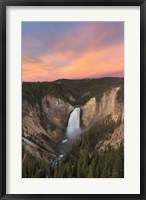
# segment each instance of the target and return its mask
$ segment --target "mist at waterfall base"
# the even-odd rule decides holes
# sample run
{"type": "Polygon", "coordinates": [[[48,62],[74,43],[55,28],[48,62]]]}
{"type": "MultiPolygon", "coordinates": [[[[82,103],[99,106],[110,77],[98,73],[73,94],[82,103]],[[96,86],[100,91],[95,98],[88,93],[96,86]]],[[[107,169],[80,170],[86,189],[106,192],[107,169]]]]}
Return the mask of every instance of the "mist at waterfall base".
{"type": "Polygon", "coordinates": [[[52,160],[53,161],[49,164],[53,167],[64,157],[65,153],[67,150],[70,144],[72,143],[73,139],[74,139],[81,134],[80,121],[80,108],[78,107],[74,109],[71,113],[69,117],[68,124],[66,131],[66,136],[61,142],[56,145],[56,149],[58,153],[58,155],[52,160]]]}
{"type": "Polygon", "coordinates": [[[80,108],[78,107],[74,109],[71,113],[69,117],[68,124],[66,131],[66,135],[64,139],[56,146],[58,151],[62,154],[64,154],[64,153],[68,147],[68,146],[72,141],[74,139],[81,134],[80,121],[80,108]]]}

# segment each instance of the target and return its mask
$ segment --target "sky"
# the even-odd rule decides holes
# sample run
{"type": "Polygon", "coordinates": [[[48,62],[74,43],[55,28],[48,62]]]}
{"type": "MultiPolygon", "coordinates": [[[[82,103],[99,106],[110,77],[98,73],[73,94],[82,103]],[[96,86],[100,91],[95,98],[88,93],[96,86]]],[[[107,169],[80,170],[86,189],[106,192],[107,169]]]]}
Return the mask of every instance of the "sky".
{"type": "Polygon", "coordinates": [[[124,22],[22,22],[22,77],[23,81],[52,81],[63,78],[72,79],[92,78],[107,77],[124,77],[124,22]]]}

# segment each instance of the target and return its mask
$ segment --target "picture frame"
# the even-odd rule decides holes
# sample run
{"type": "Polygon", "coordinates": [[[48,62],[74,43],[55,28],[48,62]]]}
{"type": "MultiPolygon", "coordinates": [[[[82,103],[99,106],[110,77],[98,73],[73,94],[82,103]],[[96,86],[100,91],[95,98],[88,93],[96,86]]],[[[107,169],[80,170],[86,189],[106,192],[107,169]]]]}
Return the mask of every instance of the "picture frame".
{"type": "Polygon", "coordinates": [[[106,200],[107,199],[112,199],[114,198],[118,200],[125,199],[133,199],[140,200],[138,199],[146,200],[146,183],[145,185],[146,179],[146,137],[145,133],[146,129],[145,125],[146,123],[146,108],[145,104],[146,98],[146,91],[145,93],[146,86],[146,82],[145,80],[146,76],[145,71],[146,61],[145,57],[146,51],[146,0],[84,0],[73,1],[65,0],[45,0],[41,1],[37,0],[32,0],[28,1],[22,0],[0,0],[0,34],[1,38],[0,53],[1,57],[0,76],[0,198],[4,200],[11,199],[73,199],[91,199],[93,198],[106,200]],[[6,160],[6,135],[8,127],[7,120],[8,114],[7,101],[10,101],[7,98],[7,82],[9,81],[7,77],[7,65],[6,44],[6,14],[8,6],[66,6],[128,6],[126,7],[135,6],[140,6],[140,194],[7,194],[6,189],[8,183],[8,179],[6,171],[8,167],[6,160]]]}

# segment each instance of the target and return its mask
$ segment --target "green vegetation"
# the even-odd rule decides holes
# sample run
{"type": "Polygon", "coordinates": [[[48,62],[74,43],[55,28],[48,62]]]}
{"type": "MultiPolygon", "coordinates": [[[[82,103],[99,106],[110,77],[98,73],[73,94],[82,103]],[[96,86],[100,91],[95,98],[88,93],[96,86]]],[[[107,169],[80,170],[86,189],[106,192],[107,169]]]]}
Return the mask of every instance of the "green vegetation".
{"type": "Polygon", "coordinates": [[[48,177],[65,178],[116,178],[120,178],[124,177],[124,149],[123,144],[116,150],[109,148],[109,149],[99,153],[97,149],[97,144],[102,140],[107,138],[109,134],[113,132],[120,122],[116,123],[112,121],[111,122],[107,124],[107,122],[97,125],[94,126],[87,131],[83,133],[82,133],[81,137],[73,142],[70,148],[63,159],[52,169],[48,177]]]}
{"type": "Polygon", "coordinates": [[[23,100],[27,100],[33,107],[33,104],[37,102],[37,103],[41,104],[41,98],[47,95],[54,96],[58,98],[60,98],[69,103],[72,105],[82,105],[86,103],[90,98],[94,96],[98,99],[102,96],[103,92],[112,89],[110,88],[122,86],[123,89],[120,90],[118,100],[122,101],[122,97],[124,86],[124,79],[122,78],[101,78],[99,79],[89,79],[75,80],[71,80],[63,79],[52,82],[23,82],[22,87],[23,92],[22,94],[22,98],[23,100]],[[71,99],[73,98],[74,100],[71,99]]]}
{"type": "MultiPolygon", "coordinates": [[[[41,163],[31,156],[26,153],[23,148],[23,156],[22,173],[22,178],[43,178],[47,176],[53,178],[57,177],[58,178],[114,178],[120,178],[124,177],[124,148],[123,144],[117,149],[113,149],[109,148],[102,152],[98,152],[98,146],[100,142],[108,138],[121,123],[120,118],[116,123],[112,121],[109,115],[101,124],[96,124],[89,129],[83,132],[78,139],[74,140],[70,146],[64,157],[54,166],[50,165],[50,169],[45,163],[41,163]]],[[[101,98],[104,92],[109,90],[115,87],[120,87],[117,94],[117,102],[124,102],[124,78],[102,78],[100,79],[68,80],[64,79],[51,82],[23,82],[22,87],[22,99],[23,101],[27,100],[33,107],[37,103],[40,109],[39,116],[42,127],[46,130],[48,129],[48,125],[52,131],[56,129],[56,125],[47,119],[43,112],[42,105],[42,98],[47,95],[62,99],[67,102],[74,106],[77,105],[83,105],[92,97],[96,97],[97,101],[101,98]]],[[[47,151],[46,147],[39,139],[27,136],[27,139],[40,147],[40,149],[47,151]]],[[[43,135],[42,136],[46,142],[50,143],[49,139],[43,135]]]]}
{"type": "Polygon", "coordinates": [[[120,88],[117,93],[117,101],[120,102],[124,102],[124,84],[125,83],[121,84],[120,88]]]}
{"type": "Polygon", "coordinates": [[[27,154],[23,155],[26,157],[25,161],[23,161],[22,168],[22,177],[25,178],[45,178],[46,168],[45,163],[41,163],[36,160],[36,159],[29,155],[25,155],[27,154]]]}
{"type": "MultiPolygon", "coordinates": [[[[97,125],[97,124],[92,127],[88,130],[82,133],[80,137],[73,141],[65,155],[63,159],[54,166],[49,168],[45,163],[39,162],[32,157],[27,155],[28,158],[23,162],[22,173],[23,178],[45,178],[46,176],[50,178],[124,178],[124,147],[122,142],[118,149],[113,149],[109,148],[104,151],[100,152],[98,150],[98,144],[102,141],[106,139],[120,124],[120,120],[116,123],[111,120],[110,116],[102,123],[97,125]]],[[[24,148],[23,150],[23,158],[25,155],[24,148]]]]}
{"type": "MultiPolygon", "coordinates": [[[[63,98],[64,91],[64,87],[63,89],[62,85],[51,82],[23,82],[22,85],[22,89],[23,93],[22,94],[22,99],[24,100],[28,100],[33,106],[33,103],[40,103],[40,102],[42,98],[43,97],[48,94],[51,96],[54,96],[59,98],[63,98]]],[[[65,99],[65,96],[64,97],[65,99]]]]}

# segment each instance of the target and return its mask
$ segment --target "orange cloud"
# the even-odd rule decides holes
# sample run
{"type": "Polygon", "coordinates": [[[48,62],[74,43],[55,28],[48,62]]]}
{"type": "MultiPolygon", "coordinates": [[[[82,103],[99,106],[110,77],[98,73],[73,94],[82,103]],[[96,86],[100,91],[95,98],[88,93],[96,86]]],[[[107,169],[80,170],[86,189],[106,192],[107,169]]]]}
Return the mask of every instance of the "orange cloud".
{"type": "Polygon", "coordinates": [[[73,52],[63,53],[59,53],[52,56],[48,55],[43,56],[39,57],[40,62],[34,62],[33,64],[32,60],[26,59],[23,62],[23,80],[26,81],[30,80],[35,81],[39,80],[42,81],[49,81],[58,79],[63,78],[69,78],[71,79],[76,78],[80,78],[100,76],[107,74],[115,73],[119,71],[123,71],[124,67],[124,48],[123,44],[118,44],[116,45],[111,47],[111,46],[108,47],[103,49],[94,51],[94,50],[86,51],[78,57],[75,60],[75,58],[68,63],[63,65],[63,66],[58,67],[58,63],[61,63],[65,61],[73,55],[73,52]]]}
{"type": "Polygon", "coordinates": [[[74,61],[70,66],[66,66],[60,71],[63,75],[64,77],[79,78],[89,77],[97,75],[97,77],[103,74],[112,73],[123,70],[124,63],[123,60],[124,60],[121,55],[121,51],[123,50],[123,45],[119,46],[119,45],[111,49],[112,48],[110,48],[95,52],[93,51],[87,53],[77,60],[74,61]]]}
{"type": "MultiPolygon", "coordinates": [[[[23,81],[51,81],[62,78],[66,78],[71,79],[76,78],[95,77],[106,76],[120,72],[124,71],[124,31],[123,26],[115,26],[115,23],[109,24],[111,23],[97,23],[82,23],[82,26],[76,29],[70,29],[62,35],[57,32],[48,36],[34,38],[33,34],[32,40],[28,41],[24,39],[24,45],[22,59],[22,71],[23,81]]],[[[49,29],[49,33],[52,31],[49,29]]]]}

